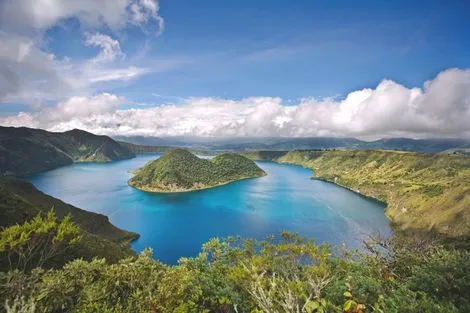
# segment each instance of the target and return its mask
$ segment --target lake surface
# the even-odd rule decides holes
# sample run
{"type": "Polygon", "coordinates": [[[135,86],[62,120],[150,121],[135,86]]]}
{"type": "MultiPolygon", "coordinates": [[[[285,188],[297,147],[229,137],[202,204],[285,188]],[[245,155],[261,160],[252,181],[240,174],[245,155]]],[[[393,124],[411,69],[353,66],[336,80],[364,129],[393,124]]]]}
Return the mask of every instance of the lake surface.
{"type": "Polygon", "coordinates": [[[104,164],[75,164],[30,177],[30,181],[39,189],[44,192],[83,209],[108,215],[113,224],[124,229],[137,232],[142,236],[131,245],[137,252],[147,247],[152,247],[156,258],[164,262],[174,264],[180,257],[197,255],[202,243],[213,237],[223,237],[235,235],[263,239],[270,235],[278,235],[283,229],[314,239],[319,243],[345,244],[350,248],[358,248],[368,235],[379,233],[386,236],[391,234],[390,226],[384,214],[384,205],[364,198],[353,192],[329,183],[310,179],[311,171],[298,166],[277,164],[270,162],[257,162],[269,174],[264,177],[240,181],[216,188],[195,192],[163,195],[143,192],[128,186],[126,181],[132,176],[128,171],[142,166],[147,162],[159,156],[153,155],[141,155],[134,159],[104,164]]]}

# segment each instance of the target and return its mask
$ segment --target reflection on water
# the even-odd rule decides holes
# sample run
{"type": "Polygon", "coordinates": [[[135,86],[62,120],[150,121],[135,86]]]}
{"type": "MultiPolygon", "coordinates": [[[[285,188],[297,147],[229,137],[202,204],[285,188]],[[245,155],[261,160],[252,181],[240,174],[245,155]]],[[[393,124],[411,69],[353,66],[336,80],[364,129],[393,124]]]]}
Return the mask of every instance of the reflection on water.
{"type": "Polygon", "coordinates": [[[261,239],[284,230],[295,232],[321,242],[336,244],[346,243],[350,247],[359,247],[363,239],[369,234],[379,232],[384,235],[390,234],[390,228],[383,212],[384,206],[376,202],[365,199],[359,195],[331,184],[310,179],[312,173],[302,167],[265,162],[258,163],[269,175],[260,178],[245,180],[219,187],[195,192],[163,195],[143,192],[127,186],[127,181],[131,176],[128,171],[142,166],[156,155],[143,155],[133,159],[107,164],[75,164],[31,177],[30,180],[41,190],[81,208],[108,215],[111,221],[119,227],[140,233],[142,237],[132,245],[138,252],[146,247],[152,247],[157,258],[168,263],[175,263],[179,257],[196,255],[202,243],[213,237],[223,237],[237,235],[261,239]]]}

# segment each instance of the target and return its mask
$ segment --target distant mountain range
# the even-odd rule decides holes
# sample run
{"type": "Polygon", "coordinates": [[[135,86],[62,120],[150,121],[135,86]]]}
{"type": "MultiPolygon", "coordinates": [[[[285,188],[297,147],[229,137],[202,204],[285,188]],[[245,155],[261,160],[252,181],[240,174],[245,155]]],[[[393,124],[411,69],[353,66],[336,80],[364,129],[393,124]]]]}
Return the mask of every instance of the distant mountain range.
{"type": "Polygon", "coordinates": [[[259,150],[270,151],[345,149],[394,150],[435,153],[446,152],[454,152],[470,154],[470,140],[464,139],[420,139],[398,138],[385,139],[369,142],[353,138],[320,137],[312,138],[275,138],[271,137],[261,138],[257,137],[251,138],[163,137],[115,137],[118,142],[107,136],[100,136],[76,129],[64,132],[50,132],[40,129],[5,127],[0,127],[0,175],[21,176],[33,174],[78,162],[107,162],[132,158],[138,153],[152,152],[163,153],[175,147],[179,147],[189,149],[195,153],[201,154],[225,151],[233,151],[242,152],[259,150]]]}
{"type": "Polygon", "coordinates": [[[0,175],[28,175],[52,169],[77,162],[107,162],[124,159],[132,158],[136,155],[128,148],[121,145],[109,137],[105,136],[99,136],[80,130],[76,129],[64,132],[50,132],[40,129],[5,127],[0,127],[0,175]]]}
{"type": "Polygon", "coordinates": [[[148,137],[138,136],[130,137],[116,136],[115,139],[121,141],[143,146],[152,146],[181,147],[200,150],[239,151],[262,150],[296,150],[319,149],[373,149],[396,150],[435,153],[447,151],[451,152],[458,151],[466,153],[470,152],[470,140],[464,139],[421,139],[399,138],[382,139],[370,142],[352,138],[321,137],[309,138],[275,138],[271,137],[243,138],[212,138],[190,137],[148,137]]]}

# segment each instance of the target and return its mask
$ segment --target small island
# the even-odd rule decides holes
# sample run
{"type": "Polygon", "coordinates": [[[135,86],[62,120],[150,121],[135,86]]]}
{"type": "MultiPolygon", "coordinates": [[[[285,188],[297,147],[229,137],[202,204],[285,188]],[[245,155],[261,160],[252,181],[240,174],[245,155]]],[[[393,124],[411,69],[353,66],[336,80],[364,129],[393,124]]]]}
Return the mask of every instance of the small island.
{"type": "Polygon", "coordinates": [[[135,171],[135,176],[128,181],[128,185],[143,191],[163,193],[184,192],[200,190],[227,184],[234,181],[250,178],[254,178],[268,175],[262,169],[257,166],[255,162],[241,155],[233,153],[226,153],[220,154],[211,159],[202,159],[184,149],[173,149],[161,156],[160,158],[148,163],[143,167],[135,171]]]}

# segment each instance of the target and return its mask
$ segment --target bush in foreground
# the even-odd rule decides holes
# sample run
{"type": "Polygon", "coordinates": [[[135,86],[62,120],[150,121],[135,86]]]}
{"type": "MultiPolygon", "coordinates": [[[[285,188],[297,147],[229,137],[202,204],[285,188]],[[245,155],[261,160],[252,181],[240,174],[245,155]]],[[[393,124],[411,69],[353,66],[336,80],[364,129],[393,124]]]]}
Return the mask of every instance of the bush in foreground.
{"type": "Polygon", "coordinates": [[[88,261],[77,259],[60,268],[50,269],[40,267],[24,270],[18,267],[0,274],[1,300],[7,312],[94,312],[98,313],[141,312],[339,312],[351,313],[372,312],[396,313],[417,312],[470,312],[470,305],[467,295],[470,285],[470,252],[451,249],[430,243],[411,243],[396,239],[369,243],[367,253],[352,252],[318,244],[285,232],[278,240],[257,241],[231,238],[225,240],[213,239],[204,245],[199,255],[193,258],[182,258],[177,266],[165,265],[152,258],[151,250],[146,250],[137,257],[124,259],[115,264],[109,264],[103,259],[88,261]]]}

